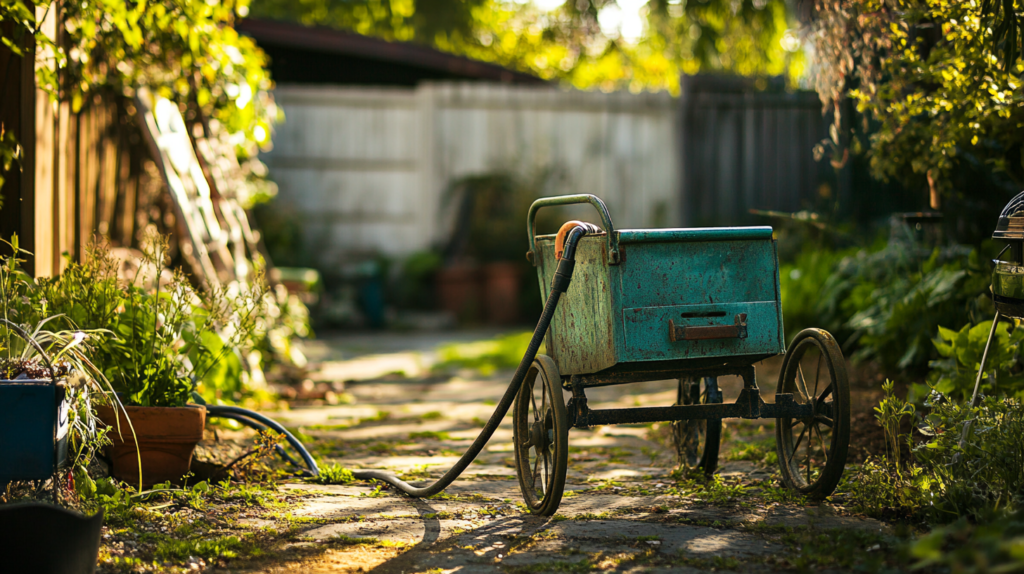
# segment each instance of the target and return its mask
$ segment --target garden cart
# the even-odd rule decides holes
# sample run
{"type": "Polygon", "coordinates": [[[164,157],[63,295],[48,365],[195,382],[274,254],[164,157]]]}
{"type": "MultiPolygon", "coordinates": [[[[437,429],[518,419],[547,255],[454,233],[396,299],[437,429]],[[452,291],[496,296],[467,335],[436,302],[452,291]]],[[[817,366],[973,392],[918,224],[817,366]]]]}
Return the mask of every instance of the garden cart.
{"type": "Polygon", "coordinates": [[[771,227],[616,230],[604,202],[592,194],[541,198],[530,207],[527,224],[531,262],[536,266],[542,294],[554,279],[565,234],[535,236],[535,216],[541,208],[580,203],[592,204],[600,216],[601,228],[592,228],[576,247],[574,278],[554,313],[546,340],[547,355],[538,355],[513,406],[516,471],[527,506],[535,513],[551,515],[559,505],[566,476],[569,429],[621,423],[672,422],[676,448],[683,465],[713,473],[717,465],[723,418],[775,419],[778,458],[784,484],[812,498],[823,499],[835,490],[845,466],[849,437],[849,393],[847,373],[841,351],[831,334],[816,328],[799,332],[785,357],[773,403],[762,400],[753,364],[785,352],[776,247],[771,227]],[[586,390],[593,387],[669,379],[678,380],[676,404],[670,406],[605,409],[589,409],[586,390]],[[742,377],[743,387],[733,402],[725,401],[717,379],[726,374],[742,377]],[[572,394],[566,405],[562,391],[572,394]]]}
{"type": "Polygon", "coordinates": [[[432,496],[450,485],[480,452],[511,407],[513,411],[515,465],[523,496],[531,513],[551,516],[560,504],[567,470],[569,429],[619,423],[672,422],[677,450],[684,465],[711,474],[717,465],[723,418],[775,419],[778,458],[785,484],[815,500],[831,495],[843,475],[849,440],[849,390],[844,358],[833,336],[820,329],[805,329],[794,338],[784,360],[773,403],[764,402],[756,381],[754,364],[785,352],[776,247],[770,227],[616,230],[604,202],[592,194],[544,198],[533,203],[526,219],[532,261],[546,302],[531,342],[510,384],[481,433],[457,463],[436,482],[417,488],[382,470],[354,471],[356,478],[382,480],[415,497],[432,496]],[[678,380],[676,404],[667,406],[591,410],[585,391],[593,387],[670,379],[678,380]],[[582,203],[596,207],[602,225],[570,221],[555,235],[535,235],[535,216],[541,208],[582,203]],[[743,387],[733,402],[726,402],[717,379],[727,374],[742,377],[743,387]],[[545,339],[547,355],[536,355],[545,339]]]}

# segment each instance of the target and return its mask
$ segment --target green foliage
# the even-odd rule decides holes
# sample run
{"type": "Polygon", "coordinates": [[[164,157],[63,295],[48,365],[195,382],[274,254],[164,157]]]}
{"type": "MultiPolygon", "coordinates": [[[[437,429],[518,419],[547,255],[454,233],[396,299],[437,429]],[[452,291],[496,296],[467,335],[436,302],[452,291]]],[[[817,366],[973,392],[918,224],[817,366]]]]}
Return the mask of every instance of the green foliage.
{"type": "Polygon", "coordinates": [[[944,569],[962,574],[975,574],[1001,572],[1019,572],[1024,570],[1024,514],[1018,513],[976,525],[964,519],[932,531],[914,541],[909,547],[909,554],[916,560],[915,569],[929,568],[940,571],[944,569]]]}
{"type": "Polygon", "coordinates": [[[886,442],[886,458],[893,466],[898,475],[900,471],[900,451],[901,423],[906,418],[912,419],[915,413],[914,406],[894,395],[893,391],[894,383],[887,379],[882,385],[884,397],[874,409],[876,419],[884,431],[886,442]]]}
{"type": "Polygon", "coordinates": [[[162,541],[157,545],[155,556],[158,560],[169,561],[182,561],[194,556],[208,560],[215,560],[219,558],[235,558],[241,555],[253,555],[257,548],[251,543],[246,542],[236,536],[224,536],[210,539],[188,539],[184,540],[168,539],[162,541]]]}
{"type": "Polygon", "coordinates": [[[517,367],[525,353],[532,337],[532,331],[512,334],[503,335],[490,340],[470,343],[456,343],[442,346],[438,350],[439,362],[433,369],[442,370],[454,368],[468,368],[475,369],[485,376],[489,376],[499,369],[509,369],[517,367]]]}
{"type": "Polygon", "coordinates": [[[335,463],[334,464],[319,466],[319,475],[309,480],[318,484],[324,484],[331,485],[352,483],[355,479],[351,471],[335,463]]]}
{"type": "Polygon", "coordinates": [[[97,450],[107,444],[106,430],[97,428],[97,421],[92,409],[90,393],[116,404],[117,400],[109,383],[92,361],[96,352],[95,345],[103,343],[112,333],[105,329],[80,330],[61,313],[45,316],[54,311],[42,287],[46,282],[35,283],[21,268],[21,255],[28,254],[19,247],[19,239],[15,233],[8,244],[13,252],[0,260],[0,314],[5,319],[20,326],[40,346],[53,367],[53,371],[48,368],[36,349],[6,326],[0,326],[0,368],[3,378],[11,379],[21,374],[43,379],[54,377],[66,379],[69,404],[69,462],[76,475],[84,471],[92,461],[97,450]]]}
{"type": "Polygon", "coordinates": [[[1020,74],[1024,69],[1017,46],[1019,15],[1007,17],[1003,12],[1019,12],[1020,2],[926,0],[820,0],[812,31],[818,65],[817,89],[824,102],[836,112],[832,138],[825,144],[832,148],[833,162],[845,163],[848,151],[867,146],[873,173],[879,178],[896,178],[909,187],[921,189],[928,185],[934,192],[954,192],[950,176],[960,159],[1005,173],[1019,190],[1024,181],[1021,127],[1024,120],[1020,74]],[[846,98],[852,98],[865,121],[859,128],[844,108],[846,98]],[[849,136],[843,135],[845,125],[854,128],[849,136]],[[1006,10],[992,10],[993,4],[1002,5],[1006,10]]]}
{"type": "Polygon", "coordinates": [[[209,2],[202,0],[176,0],[131,4],[101,0],[82,0],[60,4],[71,46],[61,71],[70,75],[69,92],[61,96],[69,99],[76,110],[80,107],[85,94],[104,85],[130,94],[139,87],[150,86],[160,94],[180,103],[197,106],[204,116],[216,118],[228,132],[242,134],[247,144],[241,150],[251,156],[259,145],[268,144],[277,111],[268,92],[272,84],[265,69],[266,57],[251,38],[239,35],[232,26],[236,18],[248,13],[248,0],[209,2]]]}
{"type": "Polygon", "coordinates": [[[803,72],[803,57],[786,0],[707,0],[700,2],[651,1],[643,14],[647,24],[639,38],[624,38],[619,30],[603,28],[597,19],[603,11],[619,11],[618,5],[607,0],[568,1],[549,11],[532,4],[494,0],[472,0],[454,3],[434,0],[355,1],[333,0],[257,0],[252,7],[254,16],[295,21],[308,25],[325,25],[391,40],[419,42],[446,51],[528,72],[546,79],[556,79],[582,89],[623,89],[679,92],[679,74],[708,70],[726,70],[748,75],[777,75],[789,72],[794,79],[803,72]]]}
{"type": "MultiPolygon", "coordinates": [[[[190,121],[200,116],[217,119],[229,133],[240,135],[239,154],[254,157],[260,146],[267,146],[279,113],[269,92],[273,85],[266,70],[266,57],[251,38],[238,34],[233,25],[237,17],[249,14],[249,0],[210,2],[202,0],[164,0],[156,2],[127,3],[109,0],[41,1],[32,6],[21,0],[9,0],[0,4],[0,23],[10,23],[11,32],[2,34],[2,43],[16,55],[23,56],[24,36],[33,34],[37,46],[35,54],[37,85],[55,99],[70,102],[74,111],[78,111],[91,93],[107,88],[131,97],[138,88],[147,86],[190,109],[190,121]],[[55,44],[41,29],[42,23],[35,18],[39,9],[62,24],[60,44],[55,44]]],[[[0,161],[5,172],[21,152],[13,134],[0,126],[0,161]]]]}
{"type": "Polygon", "coordinates": [[[834,318],[838,311],[830,302],[822,301],[821,289],[844,260],[851,257],[857,257],[862,250],[854,247],[843,250],[822,249],[820,245],[815,245],[805,242],[806,247],[799,252],[793,260],[780,265],[780,286],[783,305],[784,330],[789,333],[797,333],[807,327],[828,327],[823,321],[828,319],[822,316],[827,313],[834,318]]]}
{"type": "Polygon", "coordinates": [[[821,297],[829,301],[841,301],[840,308],[850,316],[844,326],[854,334],[860,349],[853,359],[876,359],[886,368],[910,369],[923,367],[934,353],[930,338],[940,324],[959,323],[967,319],[979,295],[987,288],[988,278],[975,251],[955,248],[920,251],[911,246],[890,243],[886,248],[867,257],[845,260],[836,274],[826,283],[821,297]]]}
{"type": "Polygon", "coordinates": [[[61,275],[32,282],[9,260],[0,277],[4,294],[4,312],[18,322],[32,321],[44,313],[53,313],[53,325],[61,325],[73,331],[40,331],[46,344],[63,344],[67,358],[76,360],[97,380],[106,381],[130,403],[145,406],[180,406],[189,401],[193,391],[198,389],[212,399],[238,392],[242,381],[239,351],[253,347],[262,335],[261,315],[266,290],[260,274],[250,289],[234,288],[231,294],[216,286],[197,293],[180,271],[158,278],[153,270],[162,268],[166,246],[161,237],[151,236],[138,272],[127,282],[117,279],[118,262],[110,258],[104,245],[89,247],[86,263],[71,262],[61,275]],[[75,332],[91,336],[110,335],[88,348],[70,349],[69,333],[75,332]]]}
{"type": "Polygon", "coordinates": [[[991,275],[977,250],[963,245],[929,249],[916,241],[904,225],[896,225],[888,238],[881,238],[871,246],[833,250],[810,243],[789,262],[780,267],[780,282],[786,331],[790,334],[811,326],[827,329],[837,336],[853,360],[876,360],[884,370],[923,370],[929,360],[940,356],[930,338],[940,325],[960,324],[992,314],[994,310],[987,295],[991,275]]]}
{"type": "Polygon", "coordinates": [[[977,519],[986,518],[995,512],[1012,511],[1024,508],[1024,408],[1019,400],[986,397],[978,407],[973,408],[934,394],[927,405],[932,409],[926,419],[929,440],[915,449],[914,454],[925,471],[932,476],[938,487],[934,502],[934,512],[942,519],[947,520],[963,516],[977,519]],[[964,427],[969,421],[973,421],[966,441],[960,445],[964,427]]]}
{"type": "MultiPolygon", "coordinates": [[[[958,400],[971,400],[982,356],[992,325],[992,321],[984,321],[975,325],[967,324],[957,332],[940,326],[934,344],[942,359],[929,362],[932,370],[929,374],[927,387],[920,385],[914,385],[915,393],[923,398],[928,395],[928,387],[940,393],[958,400]]],[[[995,336],[990,349],[985,372],[982,376],[980,392],[987,394],[1000,394],[1024,399],[1024,375],[1020,371],[1020,346],[1024,338],[1024,329],[1016,328],[1010,331],[1010,323],[1002,322],[996,327],[995,336]]]]}
{"type": "Polygon", "coordinates": [[[911,436],[902,433],[901,426],[905,418],[913,418],[915,411],[914,406],[894,395],[894,382],[887,380],[882,385],[884,396],[878,405],[874,407],[875,417],[879,425],[883,428],[886,444],[886,453],[880,458],[869,457],[861,466],[845,476],[840,489],[849,495],[856,511],[880,518],[902,518],[918,516],[930,503],[931,489],[934,484],[933,475],[920,466],[912,464],[906,464],[901,459],[901,443],[905,442],[909,447],[913,447],[911,436]]]}

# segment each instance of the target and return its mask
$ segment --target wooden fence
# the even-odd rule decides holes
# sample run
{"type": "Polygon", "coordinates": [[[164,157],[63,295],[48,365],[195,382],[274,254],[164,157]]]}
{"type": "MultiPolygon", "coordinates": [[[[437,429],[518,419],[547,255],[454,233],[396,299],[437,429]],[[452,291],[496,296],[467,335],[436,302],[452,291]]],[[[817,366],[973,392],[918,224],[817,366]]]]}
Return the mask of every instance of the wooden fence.
{"type": "MultiPolygon", "coordinates": [[[[7,239],[17,233],[21,248],[31,252],[24,268],[38,277],[58,274],[69,257],[78,259],[97,234],[106,235],[114,245],[132,246],[140,223],[155,222],[164,233],[173,229],[173,219],[168,220],[159,204],[167,201],[156,167],[142,141],[131,100],[111,92],[95,93],[86,98],[80,110],[74,111],[68,101],[54,103],[48,94],[36,88],[32,60],[15,56],[4,46],[0,46],[0,72],[7,81],[0,86],[0,125],[15,135],[22,147],[21,159],[6,173],[0,208],[0,237],[7,239]]],[[[41,30],[56,39],[58,11],[46,10],[36,14],[42,17],[41,30]]],[[[22,48],[28,55],[36,52],[32,35],[25,35],[22,48]]],[[[9,253],[9,247],[0,244],[0,252],[9,253]]],[[[10,33],[11,26],[4,22],[4,33],[10,33]]]]}
{"type": "Polygon", "coordinates": [[[752,80],[736,77],[704,75],[683,78],[680,102],[680,146],[682,222],[686,225],[740,224],[758,220],[748,214],[750,209],[792,211],[816,207],[822,199],[836,193],[835,172],[827,161],[817,162],[813,156],[813,147],[827,136],[827,119],[822,117],[820,100],[815,92],[787,93],[780,89],[757,91],[752,80]]]}

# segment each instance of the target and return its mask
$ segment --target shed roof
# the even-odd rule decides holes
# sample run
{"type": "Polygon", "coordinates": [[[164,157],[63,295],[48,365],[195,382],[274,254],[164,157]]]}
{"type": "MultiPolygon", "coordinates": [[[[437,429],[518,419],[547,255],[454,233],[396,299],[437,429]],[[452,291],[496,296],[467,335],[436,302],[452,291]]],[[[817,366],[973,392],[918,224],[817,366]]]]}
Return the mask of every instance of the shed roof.
{"type": "Polygon", "coordinates": [[[519,84],[542,84],[546,81],[529,74],[508,69],[501,66],[446,53],[429,47],[408,43],[392,42],[321,26],[306,26],[294,23],[260,19],[245,19],[236,24],[237,31],[253,38],[271,57],[271,76],[279,83],[386,85],[414,85],[426,80],[475,80],[519,84]]]}

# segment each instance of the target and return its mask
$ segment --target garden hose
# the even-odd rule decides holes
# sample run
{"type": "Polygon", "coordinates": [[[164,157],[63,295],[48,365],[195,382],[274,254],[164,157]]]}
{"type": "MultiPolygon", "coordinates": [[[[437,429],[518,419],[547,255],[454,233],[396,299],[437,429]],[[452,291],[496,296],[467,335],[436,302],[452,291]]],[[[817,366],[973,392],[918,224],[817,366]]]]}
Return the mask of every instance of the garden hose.
{"type": "MultiPolygon", "coordinates": [[[[302,471],[307,474],[316,477],[319,473],[318,466],[312,457],[297,438],[277,422],[271,419],[253,411],[234,406],[206,405],[207,417],[212,418],[225,418],[234,420],[259,431],[263,431],[269,428],[285,436],[287,441],[300,455],[308,468],[302,471]]],[[[276,452],[294,466],[301,466],[280,445],[276,445],[276,452]]]]}
{"type": "MultiPolygon", "coordinates": [[[[596,230],[593,226],[571,221],[560,231],[558,244],[564,236],[564,246],[552,284],[551,291],[527,349],[507,389],[495,410],[473,443],[452,468],[436,482],[422,487],[416,487],[400,479],[391,472],[378,470],[355,470],[351,472],[356,479],[375,479],[384,482],[413,497],[427,497],[441,492],[459,477],[478,456],[506,415],[521,387],[527,373],[535,358],[561,296],[568,289],[575,264],[575,252],[578,241],[589,231],[596,230]]],[[[269,428],[285,436],[287,441],[302,457],[308,468],[302,471],[315,477],[320,473],[315,461],[302,444],[293,435],[277,422],[253,411],[233,406],[206,405],[207,416],[211,418],[225,418],[234,420],[262,432],[269,428]]],[[[280,445],[276,445],[277,453],[294,466],[301,466],[280,445]]]]}
{"type": "Polygon", "coordinates": [[[378,470],[352,470],[353,476],[358,479],[373,479],[382,481],[413,497],[428,497],[441,492],[455,481],[478,456],[504,418],[518,393],[545,336],[561,295],[568,289],[575,264],[575,252],[578,241],[593,227],[588,224],[570,222],[563,252],[552,282],[551,290],[526,352],[521,361],[510,383],[495,410],[473,443],[452,468],[447,471],[439,480],[426,486],[416,487],[400,479],[393,472],[378,470]]]}

